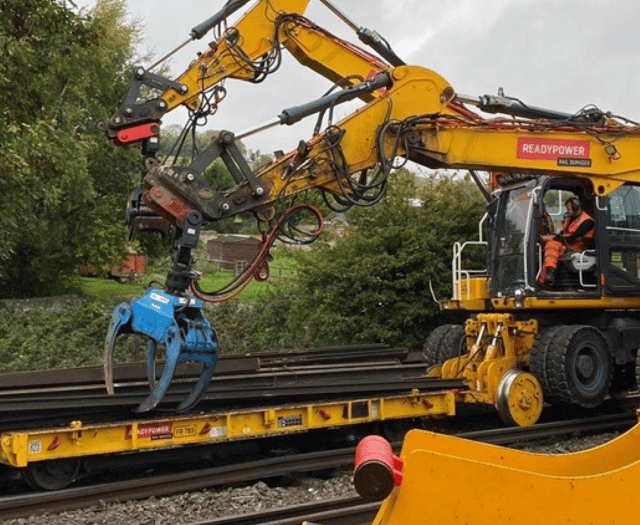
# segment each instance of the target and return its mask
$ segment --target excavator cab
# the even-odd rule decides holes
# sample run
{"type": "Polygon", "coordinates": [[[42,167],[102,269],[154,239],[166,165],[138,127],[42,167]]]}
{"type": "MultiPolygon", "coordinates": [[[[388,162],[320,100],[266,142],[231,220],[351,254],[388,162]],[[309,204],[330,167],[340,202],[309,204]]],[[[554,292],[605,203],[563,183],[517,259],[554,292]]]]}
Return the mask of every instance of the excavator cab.
{"type": "Polygon", "coordinates": [[[518,295],[544,297],[559,295],[563,297],[576,296],[581,298],[590,297],[637,295],[640,289],[640,185],[623,184],[605,197],[596,196],[589,179],[571,179],[559,177],[536,177],[503,186],[492,209],[489,232],[489,294],[496,298],[518,295]],[[538,284],[543,263],[544,243],[540,241],[541,234],[561,232],[565,211],[564,204],[568,198],[578,198],[585,212],[595,220],[595,236],[582,251],[566,250],[558,266],[558,276],[552,288],[544,288],[538,284]]]}
{"type": "Polygon", "coordinates": [[[472,242],[458,243],[454,249],[454,298],[441,304],[443,309],[456,310],[467,315],[464,324],[443,325],[432,332],[425,343],[424,354],[432,375],[445,378],[464,377],[470,387],[470,393],[460,393],[460,402],[493,404],[506,424],[531,425],[540,417],[544,403],[569,405],[590,408],[601,404],[608,396],[622,393],[640,383],[636,365],[640,343],[640,319],[638,315],[640,284],[640,186],[630,182],[619,185],[606,194],[587,177],[571,177],[506,174],[498,178],[484,220],[487,238],[472,242]],[[567,199],[577,199],[596,225],[580,250],[565,250],[558,262],[554,286],[545,286],[540,280],[544,259],[543,234],[558,234],[562,227],[567,199]],[[485,271],[462,268],[463,252],[471,244],[486,244],[487,266],[485,271]]]}
{"type": "Polygon", "coordinates": [[[558,277],[553,287],[543,288],[539,283],[540,274],[543,270],[544,244],[541,239],[542,235],[560,233],[565,211],[564,202],[569,198],[577,198],[586,212],[598,222],[603,220],[598,211],[590,182],[556,177],[536,177],[509,184],[503,187],[496,202],[489,232],[489,274],[493,277],[490,281],[490,295],[494,297],[537,295],[547,296],[559,293],[565,295],[578,294],[583,298],[585,293],[598,295],[600,291],[598,275],[598,253],[595,242],[590,242],[584,250],[576,251],[567,248],[558,266],[558,277]]]}

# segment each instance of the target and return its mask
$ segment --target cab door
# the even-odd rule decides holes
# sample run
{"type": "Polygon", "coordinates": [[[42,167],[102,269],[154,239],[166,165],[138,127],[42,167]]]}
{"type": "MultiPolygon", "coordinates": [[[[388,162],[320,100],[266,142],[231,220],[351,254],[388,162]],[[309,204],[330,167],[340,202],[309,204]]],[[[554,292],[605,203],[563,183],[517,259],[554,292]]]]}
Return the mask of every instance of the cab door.
{"type": "Polygon", "coordinates": [[[536,187],[536,179],[510,187],[502,192],[499,203],[496,223],[497,227],[493,233],[492,244],[491,272],[492,278],[492,295],[499,297],[510,294],[516,289],[525,287],[533,281],[532,252],[532,241],[536,237],[531,235],[531,226],[533,218],[534,206],[533,192],[536,187]]]}

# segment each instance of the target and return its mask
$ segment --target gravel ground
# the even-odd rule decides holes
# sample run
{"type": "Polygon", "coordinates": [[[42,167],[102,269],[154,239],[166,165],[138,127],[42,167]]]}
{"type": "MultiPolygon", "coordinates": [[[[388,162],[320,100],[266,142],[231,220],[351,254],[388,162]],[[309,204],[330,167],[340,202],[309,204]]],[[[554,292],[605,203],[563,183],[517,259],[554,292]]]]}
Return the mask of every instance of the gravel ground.
{"type": "MultiPolygon", "coordinates": [[[[3,524],[19,525],[58,525],[67,524],[82,525],[87,524],[170,525],[191,523],[217,517],[230,516],[293,505],[308,502],[326,500],[355,494],[351,475],[344,474],[328,479],[302,478],[292,482],[285,486],[269,486],[262,481],[248,487],[207,490],[183,494],[162,498],[152,498],[141,501],[103,504],[76,511],[57,514],[35,516],[28,518],[2,521],[3,524]]],[[[546,453],[568,453],[593,447],[610,440],[619,434],[609,433],[594,436],[572,437],[565,439],[545,440],[513,446],[520,449],[546,453]]]]}
{"type": "Polygon", "coordinates": [[[230,488],[222,490],[209,490],[180,494],[175,496],[120,503],[106,503],[75,511],[56,514],[46,514],[25,518],[1,521],[5,524],[41,525],[84,524],[170,525],[191,523],[213,518],[230,516],[270,509],[275,509],[302,503],[327,500],[355,494],[351,475],[345,474],[325,480],[310,478],[301,479],[285,487],[271,487],[262,481],[248,487],[230,488]]]}

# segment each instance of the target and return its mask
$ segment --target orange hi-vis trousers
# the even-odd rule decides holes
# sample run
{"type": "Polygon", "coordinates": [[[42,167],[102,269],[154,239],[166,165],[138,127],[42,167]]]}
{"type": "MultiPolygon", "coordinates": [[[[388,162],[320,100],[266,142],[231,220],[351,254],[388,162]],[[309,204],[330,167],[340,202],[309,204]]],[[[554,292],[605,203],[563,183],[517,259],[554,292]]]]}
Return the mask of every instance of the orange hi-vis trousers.
{"type": "Polygon", "coordinates": [[[562,257],[566,251],[567,246],[564,242],[554,239],[547,242],[544,247],[543,270],[552,269],[557,269],[559,261],[562,257]]]}

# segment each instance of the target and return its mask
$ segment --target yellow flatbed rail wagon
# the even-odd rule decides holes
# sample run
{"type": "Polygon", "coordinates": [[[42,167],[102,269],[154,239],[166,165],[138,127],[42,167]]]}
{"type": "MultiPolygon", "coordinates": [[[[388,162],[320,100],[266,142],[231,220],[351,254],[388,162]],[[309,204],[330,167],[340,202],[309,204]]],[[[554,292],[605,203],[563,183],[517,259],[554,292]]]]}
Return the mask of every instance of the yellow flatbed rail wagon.
{"type": "Polygon", "coordinates": [[[195,445],[204,445],[298,433],[319,429],[328,429],[389,420],[451,415],[455,415],[456,392],[451,390],[423,393],[415,390],[408,394],[322,402],[304,403],[292,406],[277,406],[229,411],[220,411],[183,416],[172,416],[160,419],[141,419],[102,424],[84,424],[80,421],[72,421],[68,426],[41,430],[11,431],[0,435],[0,462],[13,467],[26,468],[36,463],[117,453],[134,453],[195,445]]]}

